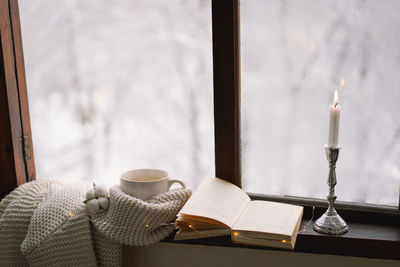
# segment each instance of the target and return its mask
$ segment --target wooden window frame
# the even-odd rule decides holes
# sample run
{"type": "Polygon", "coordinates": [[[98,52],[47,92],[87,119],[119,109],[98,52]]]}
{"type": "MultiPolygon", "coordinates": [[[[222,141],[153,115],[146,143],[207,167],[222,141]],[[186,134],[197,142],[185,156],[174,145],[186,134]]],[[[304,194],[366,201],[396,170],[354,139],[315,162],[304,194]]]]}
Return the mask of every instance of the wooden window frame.
{"type": "Polygon", "coordinates": [[[18,0],[0,0],[0,107],[0,199],[16,187],[28,181],[35,180],[35,169],[28,102],[23,53],[18,3],[18,0]]]}
{"type": "MultiPolygon", "coordinates": [[[[17,186],[26,182],[35,180],[35,171],[28,102],[18,5],[18,0],[0,0],[0,140],[0,199],[17,186]]],[[[214,90],[215,161],[216,175],[241,187],[240,97],[240,0],[212,0],[213,60],[214,90]]],[[[398,208],[394,207],[341,202],[336,203],[337,208],[350,225],[350,230],[348,234],[341,236],[328,236],[316,233],[312,229],[312,223],[308,225],[307,230],[299,233],[295,251],[300,252],[369,257],[392,259],[400,259],[400,213],[398,208]]],[[[302,205],[306,207],[301,230],[306,226],[315,211],[314,219],[321,215],[327,205],[325,200],[294,197],[253,194],[249,193],[252,199],[258,199],[283,202],[302,205]]],[[[204,240],[182,241],[188,243],[199,243],[208,245],[237,246],[232,244],[227,237],[221,237],[204,240]]]]}

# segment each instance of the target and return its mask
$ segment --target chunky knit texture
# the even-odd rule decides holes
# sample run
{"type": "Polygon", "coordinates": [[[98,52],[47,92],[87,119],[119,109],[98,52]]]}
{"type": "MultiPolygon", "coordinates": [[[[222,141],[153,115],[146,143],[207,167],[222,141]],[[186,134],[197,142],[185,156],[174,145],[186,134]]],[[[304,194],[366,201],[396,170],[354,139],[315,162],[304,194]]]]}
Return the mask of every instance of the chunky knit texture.
{"type": "Polygon", "coordinates": [[[110,207],[89,217],[85,204],[85,191],[90,188],[91,184],[81,184],[65,185],[55,180],[41,179],[18,187],[1,201],[0,208],[0,266],[119,266],[121,262],[122,244],[138,246],[154,244],[172,232],[174,228],[173,220],[191,194],[190,190],[176,190],[159,195],[146,202],[132,197],[122,192],[117,185],[110,189],[110,207]]]}
{"type": "Polygon", "coordinates": [[[106,237],[92,226],[92,236],[95,249],[96,258],[98,266],[119,266],[121,263],[122,251],[121,244],[106,237]]]}
{"type": "Polygon", "coordinates": [[[95,255],[91,237],[90,222],[86,214],[86,208],[83,202],[85,199],[85,193],[91,186],[87,183],[75,183],[77,184],[65,185],[55,184],[51,186],[49,192],[38,206],[31,218],[28,232],[21,246],[21,252],[32,266],[73,266],[77,265],[86,266],[96,266],[95,255]]]}
{"type": "Polygon", "coordinates": [[[38,182],[23,184],[8,195],[0,202],[0,266],[28,266],[28,262],[22,254],[20,248],[21,243],[24,241],[30,225],[30,220],[39,203],[43,200],[52,184],[57,184],[57,181],[45,179],[38,182]]]}
{"type": "Polygon", "coordinates": [[[108,210],[98,213],[92,217],[94,226],[97,229],[105,236],[109,238],[125,245],[136,246],[144,246],[153,244],[166,237],[174,230],[175,226],[173,222],[177,214],[191,195],[191,191],[187,189],[171,191],[154,197],[146,202],[126,194],[120,190],[119,186],[115,186],[110,189],[110,206],[108,210]]]}

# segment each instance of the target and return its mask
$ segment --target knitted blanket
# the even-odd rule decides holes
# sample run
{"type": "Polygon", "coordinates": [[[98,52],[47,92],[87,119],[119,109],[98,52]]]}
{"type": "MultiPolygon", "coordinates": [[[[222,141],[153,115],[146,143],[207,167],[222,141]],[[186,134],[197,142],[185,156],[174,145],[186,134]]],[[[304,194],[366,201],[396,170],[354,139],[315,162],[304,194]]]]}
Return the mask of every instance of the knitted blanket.
{"type": "Polygon", "coordinates": [[[95,201],[88,199],[86,192],[94,189],[89,183],[78,183],[66,185],[56,180],[42,179],[19,186],[0,202],[0,266],[119,266],[121,262],[121,245],[141,246],[154,244],[169,235],[174,229],[174,220],[177,214],[191,194],[191,190],[185,189],[171,191],[157,196],[148,201],[143,201],[123,193],[118,186],[112,187],[109,193],[94,196],[98,201],[98,209],[89,208],[95,201]]]}

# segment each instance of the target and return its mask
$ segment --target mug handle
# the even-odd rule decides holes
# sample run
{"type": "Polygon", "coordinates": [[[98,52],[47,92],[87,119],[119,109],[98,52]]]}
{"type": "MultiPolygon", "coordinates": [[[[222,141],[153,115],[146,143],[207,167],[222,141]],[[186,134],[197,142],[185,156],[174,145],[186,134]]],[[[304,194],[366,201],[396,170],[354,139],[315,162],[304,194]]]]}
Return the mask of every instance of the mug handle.
{"type": "Polygon", "coordinates": [[[168,188],[170,189],[171,186],[175,183],[179,183],[182,187],[182,189],[185,189],[186,187],[185,183],[179,180],[175,179],[172,179],[168,181],[168,188]]]}

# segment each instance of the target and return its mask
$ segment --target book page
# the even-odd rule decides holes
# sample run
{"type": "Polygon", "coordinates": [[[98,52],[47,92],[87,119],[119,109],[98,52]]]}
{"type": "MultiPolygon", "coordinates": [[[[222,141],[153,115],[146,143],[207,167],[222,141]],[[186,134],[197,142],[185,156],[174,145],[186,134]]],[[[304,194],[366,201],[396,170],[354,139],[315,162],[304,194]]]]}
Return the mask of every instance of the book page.
{"type": "Polygon", "coordinates": [[[228,235],[230,234],[230,230],[229,228],[226,228],[222,229],[213,229],[198,231],[189,231],[184,229],[180,229],[176,234],[174,238],[174,240],[183,240],[194,239],[211,237],[216,236],[221,236],[228,235]]]}
{"type": "Polygon", "coordinates": [[[195,216],[191,215],[187,215],[180,213],[179,213],[175,222],[177,227],[181,229],[186,228],[191,228],[195,226],[196,231],[197,230],[201,230],[205,228],[210,229],[210,228],[214,229],[221,228],[226,228],[228,227],[224,224],[216,220],[204,217],[195,216]]]}
{"type": "Polygon", "coordinates": [[[189,199],[180,212],[181,214],[201,216],[217,220],[229,227],[231,227],[243,211],[250,201],[250,199],[245,192],[238,187],[228,182],[218,178],[208,177],[202,181],[202,182],[189,199]]]}
{"type": "Polygon", "coordinates": [[[295,229],[300,216],[302,216],[303,208],[304,207],[287,204],[267,201],[251,201],[242,215],[235,223],[231,230],[237,231],[260,232],[268,233],[272,236],[277,236],[281,235],[286,236],[290,239],[295,229]]]}

